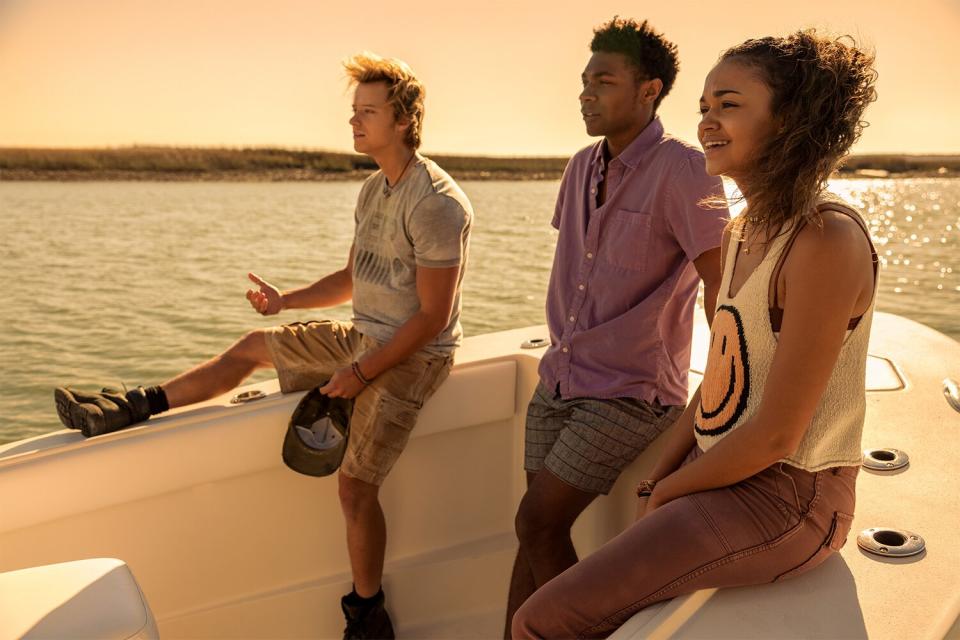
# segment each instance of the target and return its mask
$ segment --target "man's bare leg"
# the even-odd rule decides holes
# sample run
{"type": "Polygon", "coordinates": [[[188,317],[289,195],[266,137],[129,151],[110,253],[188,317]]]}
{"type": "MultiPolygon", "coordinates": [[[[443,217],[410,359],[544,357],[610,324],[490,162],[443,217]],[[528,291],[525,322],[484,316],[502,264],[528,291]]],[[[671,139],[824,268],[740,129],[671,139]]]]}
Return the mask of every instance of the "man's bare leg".
{"type": "Polygon", "coordinates": [[[166,397],[170,408],[182,406],[209,399],[226,392],[236,387],[257,369],[274,366],[266,345],[265,330],[260,329],[249,332],[238,340],[223,353],[177,376],[161,385],[166,397]]]}
{"type": "Polygon", "coordinates": [[[384,515],[378,499],[379,487],[348,476],[340,472],[338,476],[340,501],[346,523],[347,543],[355,590],[358,595],[364,598],[371,598],[380,591],[383,570],[386,540],[386,528],[384,515]]]}
{"type": "Polygon", "coordinates": [[[506,623],[504,638],[511,638],[511,624],[514,613],[535,590],[576,563],[578,559],[570,534],[573,524],[586,507],[596,498],[597,494],[581,491],[562,481],[544,468],[534,475],[528,472],[528,489],[521,502],[516,519],[516,529],[520,545],[515,563],[508,596],[506,623]]]}
{"type": "Polygon", "coordinates": [[[59,386],[53,390],[58,416],[65,426],[80,430],[85,437],[99,436],[146,420],[152,415],[177,407],[208,399],[234,388],[257,368],[273,366],[266,344],[266,331],[261,329],[246,334],[223,353],[158,387],[138,387],[124,393],[106,389],[102,392],[85,392],[59,386]]]}
{"type": "MultiPolygon", "coordinates": [[[[504,639],[511,640],[511,628],[513,615],[522,604],[537,588],[529,562],[522,545],[518,549],[512,571],[508,594],[506,621],[504,633],[504,639]]],[[[534,472],[526,471],[526,477],[528,490],[536,475],[534,472]]]]}

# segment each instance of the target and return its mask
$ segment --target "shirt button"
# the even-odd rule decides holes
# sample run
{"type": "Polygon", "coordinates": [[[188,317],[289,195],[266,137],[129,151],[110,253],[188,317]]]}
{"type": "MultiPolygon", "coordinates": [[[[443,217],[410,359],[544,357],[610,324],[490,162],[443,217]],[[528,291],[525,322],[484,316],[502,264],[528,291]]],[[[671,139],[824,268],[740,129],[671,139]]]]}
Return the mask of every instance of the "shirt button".
{"type": "Polygon", "coordinates": [[[572,315],[568,317],[570,322],[574,322],[575,320],[575,316],[572,315]]]}
{"type": "Polygon", "coordinates": [[[569,352],[569,348],[565,346],[561,348],[563,353],[567,353],[569,352]]]}
{"type": "Polygon", "coordinates": [[[585,289],[585,285],[583,284],[579,284],[578,287],[579,290],[583,291],[585,289]]]}
{"type": "Polygon", "coordinates": [[[596,188],[592,188],[594,189],[591,189],[591,194],[595,195],[597,191],[596,188]]]}
{"type": "Polygon", "coordinates": [[[595,255],[591,252],[588,252],[586,255],[586,256],[588,259],[592,259],[594,256],[595,255]]]}

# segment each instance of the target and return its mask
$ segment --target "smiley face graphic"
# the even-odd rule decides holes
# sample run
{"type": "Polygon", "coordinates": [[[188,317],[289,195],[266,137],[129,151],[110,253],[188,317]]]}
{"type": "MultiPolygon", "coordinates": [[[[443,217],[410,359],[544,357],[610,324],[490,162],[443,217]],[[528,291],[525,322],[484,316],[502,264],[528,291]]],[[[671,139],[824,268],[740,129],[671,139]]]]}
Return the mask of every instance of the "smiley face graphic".
{"type": "Polygon", "coordinates": [[[721,305],[715,313],[711,329],[710,345],[705,373],[701,388],[701,399],[695,418],[695,429],[698,434],[708,436],[717,436],[726,432],[737,422],[746,407],[749,395],[749,363],[742,321],[738,309],[729,305],[721,305]]]}

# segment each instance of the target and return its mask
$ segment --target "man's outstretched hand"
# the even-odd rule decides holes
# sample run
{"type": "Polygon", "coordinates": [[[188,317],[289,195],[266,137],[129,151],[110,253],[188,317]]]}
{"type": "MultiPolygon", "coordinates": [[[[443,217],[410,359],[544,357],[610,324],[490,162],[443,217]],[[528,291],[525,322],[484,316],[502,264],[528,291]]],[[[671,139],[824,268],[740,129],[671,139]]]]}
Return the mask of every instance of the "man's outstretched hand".
{"type": "Polygon", "coordinates": [[[283,307],[283,299],[282,292],[277,288],[262,279],[254,273],[248,273],[249,279],[258,286],[258,290],[247,289],[246,296],[252,307],[259,313],[263,315],[274,315],[281,311],[283,307]]]}
{"type": "Polygon", "coordinates": [[[320,393],[332,397],[353,398],[357,395],[367,386],[359,380],[353,372],[351,366],[337,369],[327,384],[319,388],[320,393]]]}

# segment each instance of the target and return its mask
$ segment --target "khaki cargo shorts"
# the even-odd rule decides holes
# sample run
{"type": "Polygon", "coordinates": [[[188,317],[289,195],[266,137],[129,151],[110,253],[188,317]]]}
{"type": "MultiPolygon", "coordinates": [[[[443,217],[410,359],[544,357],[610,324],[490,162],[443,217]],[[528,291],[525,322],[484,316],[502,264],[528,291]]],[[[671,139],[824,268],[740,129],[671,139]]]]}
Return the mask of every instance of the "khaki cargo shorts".
{"type": "MultiPolygon", "coordinates": [[[[347,450],[340,469],[342,473],[373,485],[380,486],[405,447],[423,404],[446,378],[453,364],[453,356],[433,355],[419,352],[380,375],[355,398],[347,450]]],[[[380,346],[377,341],[362,334],[349,322],[323,321],[283,325],[266,330],[266,344],[279,378],[281,391],[285,393],[310,389],[329,379],[336,369],[347,366],[368,350],[380,346]]]]}

